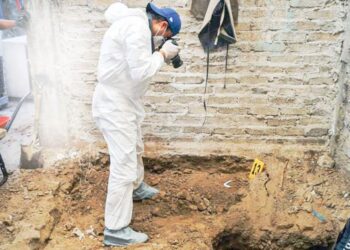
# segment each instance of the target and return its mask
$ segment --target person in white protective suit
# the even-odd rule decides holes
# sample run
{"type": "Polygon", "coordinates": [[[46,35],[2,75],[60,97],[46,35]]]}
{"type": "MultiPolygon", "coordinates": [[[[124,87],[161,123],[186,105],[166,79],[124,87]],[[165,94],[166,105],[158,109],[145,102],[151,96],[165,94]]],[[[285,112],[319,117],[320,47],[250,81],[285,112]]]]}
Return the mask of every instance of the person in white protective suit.
{"type": "Polygon", "coordinates": [[[144,170],[142,159],[143,147],[142,136],[140,127],[145,115],[142,99],[148,87],[149,80],[159,71],[163,64],[178,55],[180,48],[169,40],[166,41],[159,51],[154,51],[157,41],[163,41],[179,33],[181,26],[181,20],[176,11],[170,8],[158,8],[153,3],[148,4],[146,10],[129,8],[121,3],[113,3],[105,13],[105,17],[111,25],[104,36],[101,48],[98,69],[98,83],[94,92],[92,108],[94,120],[102,133],[107,144],[110,156],[110,171],[105,209],[104,245],[120,246],[144,242],[148,240],[147,234],[134,231],[129,226],[132,216],[133,200],[149,199],[158,193],[157,189],[149,186],[143,182],[144,170]]]}

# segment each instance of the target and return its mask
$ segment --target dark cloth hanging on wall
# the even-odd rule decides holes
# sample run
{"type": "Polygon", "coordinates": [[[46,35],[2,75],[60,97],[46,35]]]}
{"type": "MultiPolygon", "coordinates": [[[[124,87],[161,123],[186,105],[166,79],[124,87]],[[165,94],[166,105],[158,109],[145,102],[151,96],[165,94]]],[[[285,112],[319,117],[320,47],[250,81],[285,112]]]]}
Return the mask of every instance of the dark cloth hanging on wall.
{"type": "Polygon", "coordinates": [[[232,44],[236,42],[236,33],[235,33],[233,16],[232,15],[231,4],[229,0],[211,0],[208,7],[203,23],[201,30],[198,36],[201,43],[203,47],[206,51],[218,48],[224,46],[228,44],[232,44]]]}
{"type": "Polygon", "coordinates": [[[206,111],[203,123],[203,127],[205,123],[207,115],[207,102],[206,98],[208,81],[209,74],[210,56],[210,51],[214,50],[221,47],[226,47],[225,72],[225,79],[224,88],[226,88],[226,75],[228,63],[228,57],[229,45],[236,42],[236,35],[234,25],[234,21],[232,13],[231,4],[230,0],[210,0],[204,19],[202,27],[198,35],[200,41],[202,46],[207,53],[207,59],[206,76],[203,103],[205,111],[206,111]]]}
{"type": "MultiPolygon", "coordinates": [[[[207,11],[210,0],[192,0],[191,11],[192,15],[198,20],[203,20],[207,11]]],[[[238,22],[239,8],[239,4],[238,0],[230,0],[232,12],[233,19],[235,24],[239,23],[238,22]]]]}

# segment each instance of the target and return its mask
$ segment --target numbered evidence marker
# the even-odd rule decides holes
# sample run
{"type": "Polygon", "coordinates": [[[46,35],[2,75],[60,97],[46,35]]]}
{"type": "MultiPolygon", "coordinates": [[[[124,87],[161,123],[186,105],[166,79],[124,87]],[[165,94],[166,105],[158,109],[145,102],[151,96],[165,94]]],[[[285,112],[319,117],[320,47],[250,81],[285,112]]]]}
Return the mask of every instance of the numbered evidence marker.
{"type": "Polygon", "coordinates": [[[257,159],[256,158],[253,164],[252,168],[249,175],[249,179],[254,179],[258,173],[262,172],[264,168],[264,166],[265,164],[261,161],[257,159]]]}

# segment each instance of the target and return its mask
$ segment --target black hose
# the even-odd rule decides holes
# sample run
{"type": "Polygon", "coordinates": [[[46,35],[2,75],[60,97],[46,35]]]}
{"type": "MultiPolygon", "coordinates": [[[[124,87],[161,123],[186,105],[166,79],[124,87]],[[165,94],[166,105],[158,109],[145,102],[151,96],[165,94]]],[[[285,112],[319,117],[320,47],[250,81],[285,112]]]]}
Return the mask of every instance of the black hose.
{"type": "Polygon", "coordinates": [[[6,183],[6,182],[8,178],[8,173],[5,167],[5,164],[2,158],[1,153],[0,156],[0,167],[3,177],[1,181],[0,182],[0,186],[1,186],[6,183]]]}
{"type": "Polygon", "coordinates": [[[30,97],[31,92],[30,92],[23,97],[21,99],[17,105],[15,110],[11,117],[10,121],[7,124],[5,128],[7,132],[11,127],[23,103],[26,99],[29,95],[30,97]]]}

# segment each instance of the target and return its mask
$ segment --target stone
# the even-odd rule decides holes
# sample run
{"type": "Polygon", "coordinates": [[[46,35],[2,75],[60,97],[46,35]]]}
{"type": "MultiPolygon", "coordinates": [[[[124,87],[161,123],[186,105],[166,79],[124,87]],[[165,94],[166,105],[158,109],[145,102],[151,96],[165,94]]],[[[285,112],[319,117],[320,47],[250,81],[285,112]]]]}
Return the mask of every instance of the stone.
{"type": "Polygon", "coordinates": [[[331,202],[327,202],[329,203],[326,203],[326,207],[329,208],[334,209],[336,206],[337,205],[331,202]]]}
{"type": "Polygon", "coordinates": [[[295,225],[292,223],[285,223],[287,224],[283,223],[278,225],[277,224],[277,229],[289,229],[293,227],[295,225]]]}
{"type": "Polygon", "coordinates": [[[149,179],[148,183],[150,184],[148,185],[154,186],[158,185],[160,181],[160,179],[158,178],[152,178],[150,179],[149,179]]]}
{"type": "Polygon", "coordinates": [[[206,198],[203,198],[203,201],[206,207],[209,207],[211,205],[210,201],[206,198]]]}
{"type": "Polygon", "coordinates": [[[333,158],[328,155],[322,155],[322,157],[321,155],[317,161],[317,165],[321,167],[327,168],[331,168],[333,167],[335,163],[333,158]]]}
{"type": "Polygon", "coordinates": [[[179,241],[175,239],[176,240],[169,240],[168,242],[172,245],[178,245],[179,243],[179,241]]]}
{"type": "Polygon", "coordinates": [[[34,225],[29,224],[25,223],[21,223],[18,227],[20,230],[16,235],[15,239],[13,243],[16,244],[23,243],[28,244],[33,241],[39,241],[40,239],[40,231],[36,229],[35,229],[34,225]]]}
{"type": "Polygon", "coordinates": [[[198,210],[200,211],[204,211],[208,208],[207,207],[204,202],[201,202],[197,204],[198,210]]]}
{"type": "Polygon", "coordinates": [[[72,232],[74,236],[78,237],[80,239],[78,240],[83,240],[85,237],[84,233],[78,228],[76,228],[78,227],[74,228],[72,232]]]}
{"type": "Polygon", "coordinates": [[[311,213],[312,211],[312,204],[310,203],[304,203],[302,206],[302,208],[303,210],[308,212],[311,213]]]}
{"type": "Polygon", "coordinates": [[[6,228],[8,232],[9,231],[10,233],[14,232],[15,228],[12,226],[10,226],[6,228]]]}
{"type": "Polygon", "coordinates": [[[190,204],[189,207],[192,211],[197,211],[198,209],[198,207],[192,204],[190,204]]]}
{"type": "Polygon", "coordinates": [[[8,215],[2,222],[5,226],[12,226],[13,224],[13,216],[12,215],[8,215]]]}
{"type": "Polygon", "coordinates": [[[182,172],[184,172],[184,174],[191,174],[192,172],[192,170],[190,169],[186,169],[182,172]]]}
{"type": "Polygon", "coordinates": [[[161,209],[158,207],[154,207],[153,209],[152,207],[151,213],[152,215],[157,217],[161,217],[161,209]]]}

